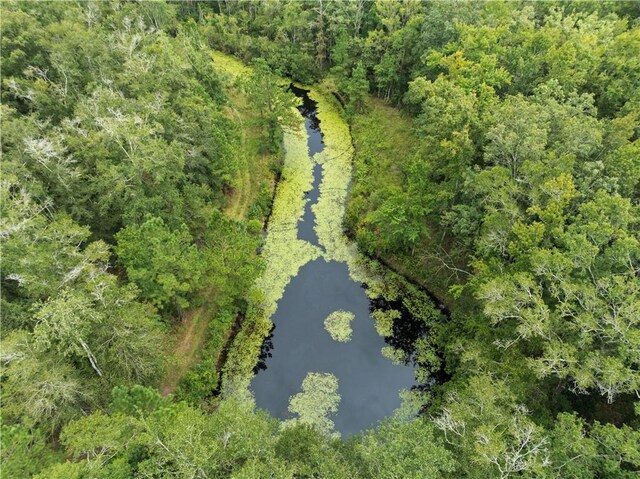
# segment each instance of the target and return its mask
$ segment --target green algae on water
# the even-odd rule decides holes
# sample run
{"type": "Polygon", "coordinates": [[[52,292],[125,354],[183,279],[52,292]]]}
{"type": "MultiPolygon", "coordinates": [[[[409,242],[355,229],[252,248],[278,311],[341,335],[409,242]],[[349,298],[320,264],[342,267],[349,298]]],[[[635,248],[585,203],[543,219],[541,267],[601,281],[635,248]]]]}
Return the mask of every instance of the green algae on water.
{"type": "Polygon", "coordinates": [[[352,312],[341,310],[339,310],[332,313],[325,319],[324,324],[326,330],[336,342],[347,342],[351,340],[352,332],[351,321],[356,318],[352,312]]]}
{"type": "Polygon", "coordinates": [[[325,373],[309,372],[303,381],[302,386],[302,392],[296,394],[290,397],[289,411],[299,417],[284,421],[282,427],[290,427],[298,423],[302,423],[315,426],[321,432],[332,437],[340,437],[340,434],[334,431],[334,424],[329,415],[337,412],[341,397],[338,391],[338,380],[333,374],[325,373]]]}

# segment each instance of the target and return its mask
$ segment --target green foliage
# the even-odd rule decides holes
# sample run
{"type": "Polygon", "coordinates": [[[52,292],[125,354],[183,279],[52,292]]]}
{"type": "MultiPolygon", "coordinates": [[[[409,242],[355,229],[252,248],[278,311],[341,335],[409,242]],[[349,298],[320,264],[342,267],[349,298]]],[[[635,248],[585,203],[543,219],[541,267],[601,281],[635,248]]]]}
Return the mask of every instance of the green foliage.
{"type": "Polygon", "coordinates": [[[297,112],[298,124],[287,127],[283,135],[285,158],[281,178],[276,191],[262,254],[264,261],[264,268],[247,295],[248,306],[243,325],[229,353],[225,367],[225,379],[223,383],[226,395],[245,397],[248,392],[247,387],[252,376],[256,357],[264,339],[270,332],[272,325],[270,319],[277,307],[277,302],[282,296],[287,285],[302,266],[320,256],[320,248],[297,238],[297,223],[304,213],[304,193],[310,189],[313,179],[313,162],[309,159],[305,130],[300,116],[297,112]]]}
{"type": "MultiPolygon", "coordinates": [[[[261,264],[255,259],[261,236],[241,223],[228,221],[219,214],[238,171],[239,132],[223,111],[225,99],[210,53],[201,42],[198,24],[178,24],[174,6],[163,2],[118,5],[101,3],[30,5],[28,1],[2,4],[2,140],[3,174],[0,233],[3,243],[1,302],[3,311],[2,352],[3,421],[11,427],[39,428],[47,435],[56,435],[68,421],[107,406],[113,386],[154,385],[164,368],[165,327],[160,323],[155,305],[172,314],[197,301],[200,290],[212,291],[212,301],[236,310],[245,307],[244,289],[253,283],[261,264]],[[127,269],[128,279],[122,270],[114,267],[109,249],[117,240],[118,263],[127,269]]],[[[129,477],[120,463],[102,469],[96,465],[58,467],[49,476],[129,477]]],[[[232,320],[215,323],[217,347],[223,342],[232,320]]],[[[31,447],[37,449],[40,440],[34,434],[31,447]]]]}
{"type": "Polygon", "coordinates": [[[359,62],[353,71],[348,83],[346,90],[346,92],[349,102],[346,110],[347,114],[362,113],[366,107],[366,100],[369,90],[369,83],[366,77],[366,71],[362,62],[359,62]]]}
{"type": "Polygon", "coordinates": [[[86,390],[83,382],[86,381],[74,366],[59,356],[42,354],[34,345],[31,336],[26,331],[16,331],[3,341],[3,379],[4,389],[3,393],[6,403],[3,407],[3,414],[11,418],[20,418],[29,425],[38,424],[47,432],[51,432],[77,415],[80,409],[86,405],[94,394],[96,390],[86,390]]]}
{"type": "MultiPolygon", "coordinates": [[[[229,304],[234,307],[244,310],[247,301],[246,294],[262,271],[264,266],[262,260],[256,257],[256,252],[261,245],[261,231],[252,231],[249,223],[230,220],[220,213],[216,212],[209,217],[204,236],[204,249],[202,254],[205,264],[203,276],[207,283],[213,287],[220,297],[221,306],[225,307],[229,304]]],[[[223,317],[228,312],[220,312],[223,317]]],[[[224,323],[230,324],[226,317],[224,323]]]]}
{"type": "Polygon", "coordinates": [[[471,377],[462,391],[451,392],[447,398],[441,414],[434,419],[435,426],[444,432],[445,441],[460,449],[465,462],[461,462],[461,470],[469,477],[507,477],[516,473],[540,474],[545,466],[546,458],[544,430],[530,419],[528,411],[524,406],[516,403],[513,395],[503,382],[493,380],[486,376],[471,377]]]}
{"type": "Polygon", "coordinates": [[[167,227],[161,218],[149,218],[141,226],[129,225],[117,234],[117,245],[116,252],[121,263],[126,268],[129,279],[139,287],[143,296],[159,308],[171,307],[184,309],[189,306],[189,298],[199,281],[203,267],[201,257],[195,246],[191,244],[192,239],[186,226],[174,231],[167,227]]]}
{"type": "Polygon", "coordinates": [[[0,441],[1,446],[2,472],[4,476],[19,479],[32,477],[40,471],[59,460],[59,456],[45,443],[45,436],[40,430],[18,425],[9,426],[3,424],[1,428],[0,441]]]}
{"type": "MultiPolygon", "coordinates": [[[[171,25],[172,21],[159,21],[142,6],[118,9],[110,5],[92,6],[78,4],[48,16],[12,3],[5,8],[32,28],[27,37],[39,37],[37,50],[28,65],[3,79],[3,101],[24,116],[18,120],[3,115],[3,122],[14,123],[31,117],[30,122],[44,121],[41,127],[18,130],[2,142],[8,158],[26,166],[32,177],[44,187],[40,200],[48,196],[82,225],[89,225],[96,236],[111,242],[113,235],[124,223],[141,222],[146,214],[158,216],[175,228],[184,223],[194,227],[212,206],[221,204],[225,187],[230,185],[237,170],[236,137],[233,127],[220,111],[221,96],[219,80],[198,40],[185,32],[179,32],[174,38],[159,29],[158,25],[171,25]],[[119,34],[113,36],[112,25],[118,25],[119,34]]],[[[18,54],[20,41],[16,41],[16,50],[9,48],[7,55],[18,54]]],[[[167,8],[161,18],[171,18],[172,8],[167,8]]]]}
{"type": "Polygon", "coordinates": [[[298,101],[293,94],[284,90],[284,86],[278,77],[263,59],[257,59],[252,62],[249,77],[243,80],[242,87],[251,105],[260,113],[260,123],[256,126],[266,132],[266,143],[270,151],[274,153],[279,150],[281,142],[281,127],[294,126],[299,122],[299,116],[293,111],[298,101]]]}
{"type": "Polygon", "coordinates": [[[10,416],[40,423],[47,430],[53,430],[78,413],[77,407],[84,407],[98,397],[101,388],[109,388],[119,382],[129,383],[154,380],[162,369],[161,352],[156,348],[162,334],[153,307],[138,302],[135,287],[118,284],[116,277],[106,272],[104,266],[109,257],[107,245],[100,241],[87,244],[85,248],[78,247],[89,233],[62,215],[49,221],[38,209],[25,190],[18,190],[18,195],[7,195],[11,201],[3,204],[11,211],[6,225],[8,253],[17,255],[20,248],[26,247],[38,236],[43,240],[30,246],[33,253],[11,264],[10,271],[2,270],[10,284],[9,288],[3,288],[3,303],[9,304],[10,320],[4,329],[3,354],[3,385],[7,402],[6,411],[10,416]],[[52,262],[45,259],[46,254],[60,260],[52,262]],[[36,266],[41,263],[51,265],[41,269],[36,266]]]}
{"type": "Polygon", "coordinates": [[[180,381],[176,394],[177,398],[196,405],[205,398],[209,397],[218,389],[220,380],[220,372],[218,371],[219,359],[237,315],[235,309],[223,308],[210,320],[207,337],[207,344],[201,355],[203,359],[190,370],[180,381]]]}
{"type": "MultiPolygon", "coordinates": [[[[248,213],[248,217],[253,221],[259,220],[267,217],[272,207],[272,193],[270,189],[265,185],[263,185],[255,202],[249,209],[248,213]]],[[[260,230],[262,226],[260,222],[260,230]]]]}
{"type": "Polygon", "coordinates": [[[551,460],[559,475],[574,477],[591,477],[599,475],[610,477],[627,477],[633,469],[637,469],[640,459],[637,453],[637,448],[640,438],[637,432],[625,427],[619,429],[611,425],[603,425],[596,422],[592,428],[586,428],[583,420],[574,415],[564,413],[559,415],[552,431],[550,444],[551,460]]]}
{"type": "Polygon", "coordinates": [[[111,396],[110,411],[115,414],[116,413],[137,417],[147,416],[162,407],[167,407],[170,403],[170,399],[162,397],[157,390],[139,385],[135,385],[131,387],[123,386],[117,386],[112,389],[111,396]]]}
{"type": "Polygon", "coordinates": [[[442,440],[438,438],[433,426],[418,419],[408,422],[389,421],[383,424],[375,431],[369,431],[355,447],[362,459],[365,477],[376,478],[435,478],[448,477],[448,473],[454,472],[456,462],[452,453],[445,448],[442,440]]]}
{"type": "Polygon", "coordinates": [[[355,469],[351,461],[347,460],[337,446],[337,442],[327,440],[326,436],[313,425],[299,421],[299,422],[280,429],[275,447],[276,455],[286,461],[290,470],[303,477],[317,474],[323,477],[347,478],[356,477],[355,469]]]}
{"type": "MultiPolygon", "coordinates": [[[[331,1],[136,3],[2,3],[2,134],[3,182],[1,190],[2,296],[3,473],[12,477],[71,478],[188,477],[479,477],[635,477],[640,469],[638,423],[630,405],[640,386],[638,197],[640,180],[638,154],[640,11],[633,2],[451,2],[331,1]],[[443,355],[451,380],[417,396],[424,418],[390,422],[345,443],[333,440],[330,415],[340,402],[335,377],[313,373],[290,403],[298,416],[284,426],[254,411],[246,386],[278,300],[301,266],[318,257],[347,263],[352,277],[367,284],[369,296],[398,300],[430,331],[412,346],[419,381],[428,384],[443,355]],[[222,214],[228,193],[242,182],[244,132],[227,116],[222,84],[237,81],[263,117],[256,128],[272,151],[279,147],[282,127],[286,157],[264,247],[264,265],[255,260],[260,226],[226,219],[222,214]],[[202,290],[211,296],[210,339],[201,363],[184,379],[177,395],[195,404],[218,386],[217,357],[239,310],[247,313],[228,355],[222,399],[202,409],[164,397],[150,387],[161,373],[163,333],[155,307],[171,314],[200,301],[202,290]],[[312,88],[324,134],[325,152],[310,159],[301,122],[279,75],[309,84],[328,72],[332,77],[312,88]],[[314,207],[317,234],[324,251],[296,238],[314,161],[322,165],[321,197],[314,207]],[[445,322],[430,301],[357,252],[359,247],[442,294],[452,312],[445,322]],[[45,439],[59,434],[62,464],[45,439]],[[256,62],[251,69],[207,46],[256,62]],[[117,264],[127,271],[111,270],[110,245],[115,245],[117,264]],[[346,103],[348,125],[331,93],[346,103]],[[404,103],[406,115],[394,111],[384,102],[404,103]],[[588,398],[589,408],[578,408],[578,393],[588,398]],[[345,238],[344,219],[358,245],[345,238]]],[[[374,312],[378,333],[389,335],[397,312],[374,312]]],[[[253,217],[260,220],[271,205],[267,187],[254,207],[253,217]]],[[[388,348],[389,357],[406,361],[408,352],[388,348]]]]}

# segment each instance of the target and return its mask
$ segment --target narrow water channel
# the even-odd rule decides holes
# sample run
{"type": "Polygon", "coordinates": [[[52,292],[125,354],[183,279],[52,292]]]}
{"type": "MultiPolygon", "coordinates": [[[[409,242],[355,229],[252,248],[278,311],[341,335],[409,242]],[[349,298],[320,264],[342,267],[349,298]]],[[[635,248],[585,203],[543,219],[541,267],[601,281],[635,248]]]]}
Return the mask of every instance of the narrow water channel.
{"type": "MultiPolygon", "coordinates": [[[[332,373],[338,380],[338,392],[341,398],[337,414],[332,417],[336,430],[346,436],[374,427],[379,421],[391,415],[401,403],[400,391],[415,384],[413,366],[395,365],[381,354],[381,350],[387,343],[376,331],[370,312],[371,304],[361,284],[352,280],[346,264],[333,261],[328,262],[321,257],[304,265],[287,287],[275,313],[271,319],[275,326],[267,343],[268,347],[251,385],[258,407],[269,411],[275,417],[285,420],[293,416],[288,412],[289,398],[300,391],[303,379],[309,372],[332,373]],[[347,342],[336,342],[325,329],[324,322],[328,315],[338,310],[351,311],[355,317],[352,322],[352,339],[347,342]]],[[[292,91],[303,101],[299,109],[304,117],[310,157],[323,150],[321,125],[316,116],[316,105],[303,90],[291,86],[292,91]]],[[[311,206],[318,200],[322,169],[317,163],[314,167],[313,189],[306,194],[307,202],[302,220],[298,224],[298,238],[318,246],[318,239],[314,229],[314,216],[311,206]]]]}
{"type": "MultiPolygon", "coordinates": [[[[302,100],[302,104],[298,108],[305,120],[305,129],[307,133],[307,139],[309,154],[310,158],[324,150],[324,146],[322,138],[322,132],[320,128],[320,123],[316,115],[317,109],[317,104],[309,98],[306,91],[291,85],[290,88],[295,95],[302,100]]],[[[319,196],[319,188],[322,177],[322,168],[318,163],[314,163],[313,168],[313,182],[312,189],[305,194],[306,203],[303,217],[298,226],[298,238],[309,242],[318,246],[318,239],[314,229],[315,217],[311,208],[317,201],[319,196]]]]}

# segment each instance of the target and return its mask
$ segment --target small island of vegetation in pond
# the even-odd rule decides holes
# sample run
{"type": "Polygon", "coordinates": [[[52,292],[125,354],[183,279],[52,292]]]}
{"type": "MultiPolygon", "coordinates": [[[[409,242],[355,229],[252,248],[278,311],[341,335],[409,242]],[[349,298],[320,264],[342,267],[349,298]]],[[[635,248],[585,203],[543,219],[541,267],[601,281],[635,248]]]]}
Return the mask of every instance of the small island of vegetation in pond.
{"type": "Polygon", "coordinates": [[[328,315],[324,322],[324,326],[327,331],[335,341],[344,342],[351,340],[352,331],[351,322],[356,316],[352,313],[347,311],[339,310],[328,315]]]}
{"type": "Polygon", "coordinates": [[[2,479],[264,479],[326,478],[331,479],[631,479],[640,476],[640,6],[637,0],[352,0],[68,1],[4,0],[0,2],[0,263],[0,468],[2,479]]]}

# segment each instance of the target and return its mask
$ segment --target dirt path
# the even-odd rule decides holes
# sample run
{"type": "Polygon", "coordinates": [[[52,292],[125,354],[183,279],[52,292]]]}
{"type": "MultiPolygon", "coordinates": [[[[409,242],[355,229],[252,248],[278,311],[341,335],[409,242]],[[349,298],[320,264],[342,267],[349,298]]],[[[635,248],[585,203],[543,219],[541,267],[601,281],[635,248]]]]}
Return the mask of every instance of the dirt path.
{"type": "Polygon", "coordinates": [[[174,392],[177,387],[180,380],[197,361],[199,358],[199,353],[205,338],[210,316],[210,309],[206,306],[202,306],[188,312],[185,316],[182,324],[176,333],[175,340],[166,375],[159,387],[160,391],[165,396],[174,392]]]}

